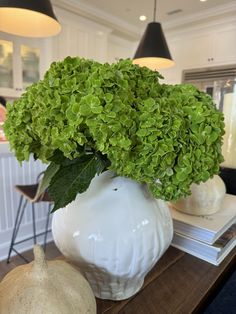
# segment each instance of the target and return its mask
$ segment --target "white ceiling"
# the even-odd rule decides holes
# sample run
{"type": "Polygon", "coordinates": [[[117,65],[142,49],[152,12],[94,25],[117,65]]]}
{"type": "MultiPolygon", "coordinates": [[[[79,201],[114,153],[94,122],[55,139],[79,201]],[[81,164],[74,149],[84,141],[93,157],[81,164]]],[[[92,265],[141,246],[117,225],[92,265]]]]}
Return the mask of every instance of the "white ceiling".
{"type": "MultiPolygon", "coordinates": [[[[154,0],[76,0],[78,4],[81,3],[99,10],[106,14],[112,15],[114,17],[141,29],[149,22],[153,21],[154,0]],[[142,23],[139,19],[140,15],[147,15],[147,20],[142,23]]],[[[209,0],[202,2],[199,0],[157,0],[157,21],[162,22],[170,22],[176,19],[180,19],[193,14],[204,12],[204,10],[208,10],[217,6],[235,2],[231,0],[209,0]],[[183,11],[172,15],[168,15],[167,13],[179,9],[183,11]]]]}
{"type": "MultiPolygon", "coordinates": [[[[134,41],[138,41],[148,23],[153,21],[154,0],[51,0],[54,6],[60,8],[70,11],[107,27],[107,30],[111,30],[112,34],[134,41]],[[147,15],[147,20],[142,23],[139,19],[140,15],[147,15]]],[[[161,22],[165,32],[174,30],[178,28],[188,27],[190,25],[196,23],[205,23],[219,19],[236,18],[236,0],[209,0],[202,2],[199,0],[157,0],[157,16],[156,21],[161,22]],[[176,10],[182,10],[179,13],[170,15],[167,13],[176,10]]]]}

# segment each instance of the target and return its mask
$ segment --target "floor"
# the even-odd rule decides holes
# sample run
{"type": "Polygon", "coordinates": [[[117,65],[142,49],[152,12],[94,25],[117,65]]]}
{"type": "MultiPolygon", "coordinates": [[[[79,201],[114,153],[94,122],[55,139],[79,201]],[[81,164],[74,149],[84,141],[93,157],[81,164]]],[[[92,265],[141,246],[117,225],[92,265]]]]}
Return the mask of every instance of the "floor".
{"type": "MultiPolygon", "coordinates": [[[[18,256],[13,256],[11,259],[9,264],[6,263],[6,261],[1,261],[0,264],[0,282],[4,276],[11,270],[17,266],[24,264],[25,264],[24,260],[18,256]]],[[[53,259],[57,257],[61,254],[53,242],[51,242],[47,244],[46,253],[46,258],[49,259],[53,259]]],[[[22,254],[28,259],[26,260],[32,261],[33,259],[33,254],[32,250],[31,250],[24,253],[22,254]]]]}

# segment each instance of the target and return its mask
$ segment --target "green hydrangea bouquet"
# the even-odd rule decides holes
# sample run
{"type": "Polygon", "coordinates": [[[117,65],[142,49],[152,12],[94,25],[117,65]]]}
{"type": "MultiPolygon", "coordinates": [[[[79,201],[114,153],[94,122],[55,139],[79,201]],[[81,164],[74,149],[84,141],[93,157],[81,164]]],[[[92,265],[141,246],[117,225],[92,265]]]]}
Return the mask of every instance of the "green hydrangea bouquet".
{"type": "Polygon", "coordinates": [[[208,179],[219,172],[219,165],[223,160],[221,152],[222,137],[224,133],[223,114],[217,110],[210,96],[198,90],[192,85],[172,85],[160,84],[161,75],[157,72],[135,65],[129,60],[121,60],[115,64],[102,64],[89,60],[67,57],[64,61],[52,63],[43,80],[28,87],[25,93],[11,105],[7,106],[8,114],[4,129],[11,147],[19,161],[28,160],[30,155],[49,164],[43,180],[43,188],[47,188],[54,202],[54,210],[63,207],[74,199],[78,193],[84,192],[88,187],[93,177],[107,169],[114,171],[117,175],[128,177],[141,183],[145,183],[154,197],[166,200],[175,200],[190,193],[190,186],[193,182],[199,183],[208,179]]]}

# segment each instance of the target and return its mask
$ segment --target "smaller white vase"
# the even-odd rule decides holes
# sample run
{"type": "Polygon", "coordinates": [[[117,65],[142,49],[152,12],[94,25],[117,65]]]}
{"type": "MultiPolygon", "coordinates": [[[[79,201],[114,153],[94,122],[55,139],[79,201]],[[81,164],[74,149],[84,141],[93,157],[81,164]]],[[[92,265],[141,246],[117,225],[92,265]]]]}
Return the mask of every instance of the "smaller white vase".
{"type": "Polygon", "coordinates": [[[53,214],[52,228],[54,240],[60,251],[68,258],[76,263],[89,282],[96,296],[103,299],[120,300],[128,298],[138,292],[142,286],[145,276],[155,264],[171,243],[173,232],[172,221],[168,206],[164,201],[154,199],[148,192],[145,186],[127,178],[116,176],[111,172],[107,171],[93,179],[87,191],[77,196],[76,200],[64,208],[60,209],[53,214]]]}
{"type": "Polygon", "coordinates": [[[198,184],[193,183],[190,188],[191,190],[191,195],[187,197],[171,203],[175,209],[184,213],[195,215],[210,215],[215,213],[221,209],[226,192],[225,184],[221,178],[217,174],[211,179],[207,180],[206,182],[198,184]]]}

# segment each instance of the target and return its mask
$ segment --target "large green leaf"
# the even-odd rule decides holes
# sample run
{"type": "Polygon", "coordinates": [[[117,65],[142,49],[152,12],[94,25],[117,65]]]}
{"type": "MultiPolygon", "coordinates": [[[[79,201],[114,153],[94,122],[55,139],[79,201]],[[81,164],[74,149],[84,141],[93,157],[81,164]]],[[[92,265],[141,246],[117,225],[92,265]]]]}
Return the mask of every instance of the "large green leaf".
{"type": "Polygon", "coordinates": [[[62,166],[60,168],[52,179],[49,188],[49,193],[54,201],[54,206],[52,212],[60,208],[65,207],[69,203],[73,201],[76,197],[77,193],[82,193],[86,191],[89,186],[92,179],[96,173],[97,162],[95,156],[92,154],[88,154],[77,158],[77,162],[70,165],[62,166]]]}
{"type": "Polygon", "coordinates": [[[57,164],[53,162],[51,162],[47,168],[45,172],[42,180],[40,181],[39,186],[37,193],[39,197],[49,186],[50,182],[52,178],[56,173],[59,169],[61,167],[57,164]]]}
{"type": "MultiPolygon", "coordinates": [[[[60,150],[56,150],[53,155],[54,156],[51,156],[49,160],[54,163],[56,164],[65,166],[70,165],[77,162],[78,158],[72,159],[66,158],[63,153],[60,150]]],[[[83,155],[84,153],[84,148],[78,146],[77,150],[78,154],[83,155]]]]}
{"type": "Polygon", "coordinates": [[[97,152],[96,155],[96,170],[97,174],[99,174],[107,170],[108,168],[111,164],[109,160],[106,155],[102,155],[101,153],[97,152]]]}

